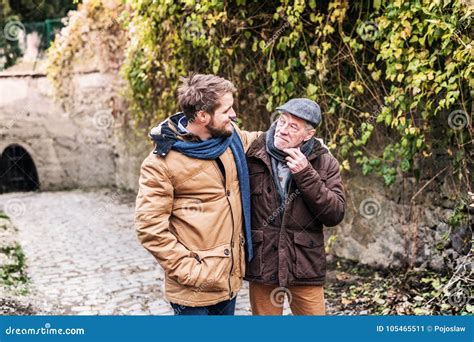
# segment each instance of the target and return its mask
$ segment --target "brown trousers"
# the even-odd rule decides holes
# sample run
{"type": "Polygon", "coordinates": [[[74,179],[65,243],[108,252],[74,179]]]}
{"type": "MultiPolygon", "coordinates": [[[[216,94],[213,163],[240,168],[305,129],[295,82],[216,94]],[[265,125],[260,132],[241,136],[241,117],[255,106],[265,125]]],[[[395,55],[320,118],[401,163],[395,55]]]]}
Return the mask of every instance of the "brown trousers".
{"type": "Polygon", "coordinates": [[[282,315],[285,296],[289,303],[293,315],[325,315],[325,311],[324,290],[323,286],[307,285],[290,286],[286,288],[275,285],[268,285],[255,282],[250,282],[249,287],[249,293],[252,312],[253,315],[282,315]]]}

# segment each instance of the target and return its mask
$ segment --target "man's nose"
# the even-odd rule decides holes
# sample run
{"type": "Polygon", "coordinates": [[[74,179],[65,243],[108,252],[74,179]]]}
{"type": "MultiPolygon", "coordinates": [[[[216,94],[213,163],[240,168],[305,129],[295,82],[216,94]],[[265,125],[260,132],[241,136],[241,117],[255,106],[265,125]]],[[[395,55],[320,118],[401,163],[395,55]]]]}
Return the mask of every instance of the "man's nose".
{"type": "Polygon", "coordinates": [[[288,132],[287,127],[285,124],[283,127],[282,125],[279,129],[279,134],[284,135],[288,135],[288,132]]]}
{"type": "Polygon", "coordinates": [[[233,108],[232,108],[229,114],[229,117],[231,121],[236,122],[237,122],[237,117],[236,113],[233,108]]]}

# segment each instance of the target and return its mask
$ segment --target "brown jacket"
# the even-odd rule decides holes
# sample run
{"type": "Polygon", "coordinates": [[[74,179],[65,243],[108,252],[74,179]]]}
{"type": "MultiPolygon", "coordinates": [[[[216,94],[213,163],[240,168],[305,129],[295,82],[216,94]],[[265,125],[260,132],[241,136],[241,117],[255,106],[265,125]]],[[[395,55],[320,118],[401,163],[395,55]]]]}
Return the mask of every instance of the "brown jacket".
{"type": "Polygon", "coordinates": [[[326,262],[324,246],[323,226],[335,226],[343,220],[345,209],[345,197],[337,160],[317,141],[313,150],[308,156],[309,164],[306,168],[293,175],[286,203],[281,206],[277,189],[274,182],[271,161],[265,146],[266,133],[254,142],[247,153],[251,187],[252,227],[252,236],[254,251],[254,258],[247,267],[245,280],[283,286],[292,285],[320,285],[324,283],[326,270],[326,262]]]}
{"type": "MultiPolygon", "coordinates": [[[[154,256],[165,271],[165,286],[166,298],[173,303],[189,306],[207,306],[233,298],[239,290],[245,270],[245,253],[243,245],[242,216],[241,198],[237,173],[232,152],[229,147],[219,158],[225,168],[225,179],[215,160],[203,160],[191,158],[171,149],[164,158],[150,153],[142,164],[139,182],[139,191],[136,202],[136,214],[135,219],[138,238],[145,248],[154,256]]],[[[245,151],[259,134],[242,131],[235,127],[241,138],[245,151]]]]}

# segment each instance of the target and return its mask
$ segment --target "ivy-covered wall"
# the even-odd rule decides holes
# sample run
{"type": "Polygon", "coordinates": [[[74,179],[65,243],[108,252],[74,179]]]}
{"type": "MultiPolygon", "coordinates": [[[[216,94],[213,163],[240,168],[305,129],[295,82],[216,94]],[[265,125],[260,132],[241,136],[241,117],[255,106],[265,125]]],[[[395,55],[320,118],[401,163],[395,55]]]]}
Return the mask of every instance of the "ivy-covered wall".
{"type": "Polygon", "coordinates": [[[128,26],[131,34],[123,70],[128,81],[133,115],[150,125],[176,111],[175,92],[179,77],[193,71],[219,74],[234,81],[239,90],[237,107],[244,127],[251,129],[268,127],[274,107],[293,97],[308,97],[320,103],[324,113],[324,122],[319,133],[337,153],[344,169],[349,170],[355,164],[360,164],[364,173],[376,172],[383,176],[386,184],[393,184],[397,171],[423,173],[417,166],[418,159],[433,158],[433,151],[442,148],[452,159],[454,172],[466,183],[470,182],[466,170],[469,157],[466,153],[472,139],[471,111],[473,78],[472,30],[473,8],[467,1],[343,1],[191,1],[138,1],[131,1],[131,19],[128,26]]]}
{"type": "Polygon", "coordinates": [[[235,108],[245,129],[266,129],[271,122],[274,108],[292,97],[306,97],[316,100],[323,109],[323,123],[316,134],[326,141],[347,176],[360,171],[366,176],[377,175],[388,185],[396,184],[397,177],[408,177],[417,180],[412,201],[434,184],[433,180],[448,175],[453,178],[452,195],[456,212],[452,219],[453,226],[467,219],[467,190],[472,191],[473,178],[472,147],[473,70],[472,27],[474,8],[470,1],[459,0],[325,1],[290,1],[142,0],[114,1],[86,0],[78,7],[83,15],[71,16],[69,25],[51,49],[49,74],[60,96],[66,100],[71,92],[69,81],[75,55],[93,41],[101,41],[100,53],[104,53],[127,83],[124,94],[128,101],[128,111],[137,128],[144,136],[150,127],[178,110],[175,98],[179,77],[194,71],[217,74],[233,81],[239,89],[235,108]]]}

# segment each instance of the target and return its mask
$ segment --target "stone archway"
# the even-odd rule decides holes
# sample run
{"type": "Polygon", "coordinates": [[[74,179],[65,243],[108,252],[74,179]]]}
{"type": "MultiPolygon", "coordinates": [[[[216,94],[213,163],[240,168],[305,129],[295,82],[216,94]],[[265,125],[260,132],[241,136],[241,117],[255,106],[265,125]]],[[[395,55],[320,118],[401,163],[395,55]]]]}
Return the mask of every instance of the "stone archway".
{"type": "Polygon", "coordinates": [[[39,182],[37,170],[34,161],[26,149],[17,144],[11,144],[5,148],[0,157],[0,193],[3,193],[17,191],[33,191],[39,189],[39,182]]]}

